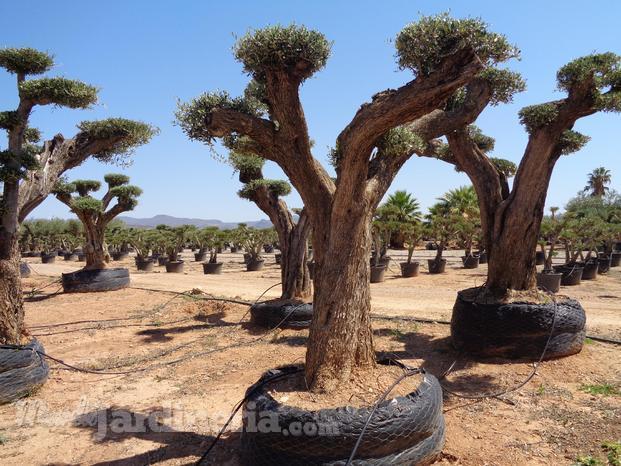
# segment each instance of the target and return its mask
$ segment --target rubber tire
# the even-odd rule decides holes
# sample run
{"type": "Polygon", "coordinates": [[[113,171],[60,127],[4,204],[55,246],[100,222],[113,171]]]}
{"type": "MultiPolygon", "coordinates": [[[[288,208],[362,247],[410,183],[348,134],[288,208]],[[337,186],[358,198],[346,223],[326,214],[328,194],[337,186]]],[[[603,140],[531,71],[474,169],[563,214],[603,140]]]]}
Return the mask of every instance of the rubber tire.
{"type": "MultiPolygon", "coordinates": [[[[371,407],[358,408],[346,407],[309,411],[283,405],[270,396],[265,386],[259,386],[266,378],[299,370],[296,366],[286,366],[266,372],[257,383],[248,389],[243,411],[243,427],[241,439],[241,465],[285,465],[345,465],[371,411],[371,407]],[[337,430],[338,435],[306,435],[302,429],[298,435],[279,432],[253,432],[248,430],[249,415],[253,415],[258,421],[265,418],[273,419],[278,426],[291,426],[295,423],[330,426],[337,430]],[[249,413],[248,404],[253,402],[254,409],[249,413]]],[[[378,406],[365,432],[352,464],[357,466],[384,465],[414,465],[429,464],[437,458],[444,444],[445,430],[442,408],[442,390],[434,375],[425,374],[423,381],[417,390],[406,396],[384,401],[378,406]]]]}
{"type": "MultiPolygon", "coordinates": [[[[553,303],[538,304],[526,303],[492,304],[478,304],[464,298],[463,292],[459,292],[453,310],[451,325],[452,344],[457,350],[481,357],[496,357],[534,361],[539,359],[548,339],[554,318],[555,308],[553,303]]],[[[544,360],[576,354],[581,351],[585,337],[586,314],[578,301],[566,298],[556,303],[556,319],[553,333],[544,356],[544,360]]]]}
{"type": "Polygon", "coordinates": [[[88,270],[81,270],[70,273],[62,274],[62,283],[64,292],[68,293],[75,292],[90,292],[113,291],[128,287],[130,283],[130,279],[129,270],[125,268],[114,268],[110,269],[88,270]]]}
{"type": "Polygon", "coordinates": [[[45,383],[49,375],[49,368],[45,358],[37,352],[44,353],[44,348],[38,340],[34,339],[30,343],[19,349],[0,349],[0,404],[8,403],[29,395],[45,383]]]}
{"type": "Polygon", "coordinates": [[[286,300],[273,300],[252,305],[250,309],[250,322],[255,325],[265,328],[273,329],[277,327],[281,328],[296,329],[304,329],[309,328],[312,319],[313,309],[312,303],[302,303],[286,300]]]}
{"type": "Polygon", "coordinates": [[[31,269],[28,263],[26,262],[20,262],[20,277],[23,278],[28,278],[31,274],[31,269]]]}

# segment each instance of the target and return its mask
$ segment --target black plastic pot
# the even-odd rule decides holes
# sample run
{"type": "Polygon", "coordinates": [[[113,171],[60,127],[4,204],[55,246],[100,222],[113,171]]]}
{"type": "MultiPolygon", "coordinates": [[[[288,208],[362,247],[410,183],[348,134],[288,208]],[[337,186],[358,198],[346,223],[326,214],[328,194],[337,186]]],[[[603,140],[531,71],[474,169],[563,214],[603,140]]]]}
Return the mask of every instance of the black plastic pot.
{"type": "Polygon", "coordinates": [[[129,253],[120,251],[116,251],[112,253],[111,256],[114,261],[120,261],[128,257],[129,253]]]}
{"type": "Polygon", "coordinates": [[[479,264],[487,264],[488,260],[486,251],[481,251],[483,252],[479,252],[475,255],[478,255],[479,257],[479,264]]]}
{"type": "Polygon", "coordinates": [[[545,255],[543,251],[536,251],[535,261],[536,265],[544,265],[545,261],[545,255]]]}
{"type": "MultiPolygon", "coordinates": [[[[386,267],[389,265],[391,258],[390,256],[382,256],[384,257],[380,257],[378,261],[378,265],[386,267]]],[[[370,263],[371,267],[375,266],[375,258],[373,255],[370,260],[370,263]]]]}
{"type": "Polygon", "coordinates": [[[611,255],[611,267],[619,267],[621,264],[621,252],[613,252],[611,255]]]}
{"type": "Polygon", "coordinates": [[[76,261],[77,259],[77,254],[71,253],[68,253],[64,254],[64,260],[67,261],[76,261]]]}
{"type": "Polygon", "coordinates": [[[196,262],[204,262],[206,259],[207,254],[204,252],[198,252],[200,253],[195,253],[194,256],[196,262]]]}
{"type": "Polygon", "coordinates": [[[373,283],[379,283],[384,281],[384,274],[386,269],[386,265],[380,265],[376,266],[371,266],[370,271],[370,282],[373,283]]]}
{"type": "Polygon", "coordinates": [[[278,253],[276,254],[275,255],[275,263],[277,264],[281,264],[282,254],[278,253]]]}
{"type": "Polygon", "coordinates": [[[231,246],[230,248],[230,252],[232,253],[236,253],[237,251],[237,247],[231,246]]]}
{"type": "Polygon", "coordinates": [[[28,263],[24,262],[20,262],[20,275],[22,278],[26,278],[30,276],[31,274],[31,269],[28,263]]]}
{"type": "Polygon", "coordinates": [[[56,251],[56,255],[60,257],[64,256],[68,251],[59,249],[59,250],[56,251]]]}
{"type": "Polygon", "coordinates": [[[165,265],[167,274],[168,273],[183,273],[184,269],[184,262],[182,261],[168,261],[165,265]]]}
{"type": "Polygon", "coordinates": [[[113,268],[109,269],[87,270],[81,270],[70,273],[62,274],[62,283],[64,292],[88,292],[111,291],[126,288],[130,283],[130,279],[129,270],[124,268],[113,268]]]}
{"type": "Polygon", "coordinates": [[[43,254],[41,255],[41,259],[43,264],[49,264],[54,263],[57,256],[57,254],[56,253],[53,253],[49,254],[43,254]]]}
{"type": "Polygon", "coordinates": [[[169,261],[168,257],[166,256],[159,256],[157,259],[158,264],[159,266],[163,266],[167,264],[169,261]]]}
{"type": "Polygon", "coordinates": [[[442,259],[438,260],[434,259],[428,259],[428,265],[429,273],[432,274],[437,274],[444,273],[447,261],[446,259],[442,259]]]}
{"type": "Polygon", "coordinates": [[[202,264],[203,268],[204,274],[220,274],[222,273],[223,263],[211,263],[207,262],[202,264]]]}
{"type": "Polygon", "coordinates": [[[419,268],[419,262],[414,261],[416,262],[401,262],[400,265],[402,277],[407,278],[414,277],[418,276],[419,268]]]}
{"type": "Polygon", "coordinates": [[[592,280],[596,279],[599,266],[598,260],[589,260],[588,262],[584,263],[583,268],[582,280],[592,280]]]}
{"type": "Polygon", "coordinates": [[[560,289],[561,282],[563,275],[562,273],[546,272],[542,272],[537,274],[537,286],[545,290],[553,293],[557,293],[560,289]]]}
{"type": "Polygon", "coordinates": [[[485,358],[489,357],[516,358],[527,361],[538,361],[545,349],[544,360],[575,354],[581,350],[584,342],[586,317],[584,310],[578,301],[567,298],[560,298],[553,302],[538,303],[518,302],[507,303],[473,302],[473,296],[477,294],[477,290],[465,290],[459,292],[453,310],[451,324],[452,345],[459,351],[485,358]]]}
{"type": "Polygon", "coordinates": [[[257,271],[258,271],[262,270],[265,261],[261,259],[262,260],[255,260],[249,259],[249,260],[246,264],[246,268],[248,272],[257,271]]]}
{"type": "Polygon", "coordinates": [[[575,286],[580,284],[583,273],[583,267],[575,265],[562,265],[554,267],[555,272],[562,274],[561,283],[562,286],[575,286]]]}
{"type": "Polygon", "coordinates": [[[77,260],[80,262],[85,262],[86,260],[86,254],[82,252],[78,253],[77,254],[77,260]]]}
{"type": "Polygon", "coordinates": [[[246,264],[247,264],[251,261],[251,257],[250,253],[244,253],[243,256],[245,265],[246,264]]]}
{"type": "Polygon", "coordinates": [[[611,265],[611,257],[609,256],[600,257],[598,259],[598,274],[606,274],[609,272],[611,265]]]}
{"type": "Polygon", "coordinates": [[[463,267],[466,269],[473,269],[478,268],[479,264],[479,256],[471,255],[467,256],[462,256],[463,267]]]}
{"type": "Polygon", "coordinates": [[[139,271],[143,271],[148,272],[152,271],[154,266],[154,262],[152,260],[148,259],[145,260],[143,259],[139,260],[136,260],[136,266],[139,271]]]}
{"type": "Polygon", "coordinates": [[[271,245],[264,245],[264,249],[265,253],[272,253],[274,251],[274,247],[271,245]]]}

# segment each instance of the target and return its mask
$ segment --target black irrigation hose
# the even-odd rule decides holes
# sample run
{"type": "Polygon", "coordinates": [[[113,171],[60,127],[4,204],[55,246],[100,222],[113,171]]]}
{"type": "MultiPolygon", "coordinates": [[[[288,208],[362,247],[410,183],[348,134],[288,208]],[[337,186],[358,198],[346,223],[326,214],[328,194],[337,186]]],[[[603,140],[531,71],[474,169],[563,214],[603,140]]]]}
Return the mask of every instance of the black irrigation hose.
{"type": "Polygon", "coordinates": [[[182,295],[197,300],[228,302],[244,305],[252,305],[252,302],[245,301],[226,298],[208,297],[203,296],[199,297],[189,294],[189,292],[179,292],[167,290],[154,289],[150,288],[136,287],[128,287],[129,289],[133,289],[154,292],[166,293],[178,295],[182,295]]]}
{"type": "Polygon", "coordinates": [[[255,301],[255,302],[250,305],[251,306],[245,313],[238,322],[238,324],[242,324],[241,323],[248,314],[250,311],[252,306],[257,304],[262,297],[270,290],[275,287],[282,284],[282,281],[271,286],[264,291],[255,301]]]}

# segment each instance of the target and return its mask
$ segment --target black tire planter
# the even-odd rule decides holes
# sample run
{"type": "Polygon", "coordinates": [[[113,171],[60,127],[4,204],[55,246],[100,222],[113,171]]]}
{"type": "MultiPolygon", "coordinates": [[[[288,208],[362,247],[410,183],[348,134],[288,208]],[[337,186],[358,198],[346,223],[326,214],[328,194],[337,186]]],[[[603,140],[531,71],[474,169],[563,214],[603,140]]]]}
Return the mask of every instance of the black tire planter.
{"type": "Polygon", "coordinates": [[[77,254],[72,253],[68,253],[64,255],[64,261],[77,261],[78,257],[77,254]]]}
{"type": "Polygon", "coordinates": [[[471,255],[467,256],[462,256],[462,260],[463,266],[466,269],[474,269],[478,268],[479,264],[479,256],[474,255],[471,255]]]}
{"type": "Polygon", "coordinates": [[[162,266],[166,265],[169,261],[168,257],[164,256],[159,256],[157,259],[158,265],[161,266],[162,266]]]}
{"type": "Polygon", "coordinates": [[[264,328],[272,329],[277,327],[287,329],[304,329],[309,328],[312,319],[313,307],[312,303],[301,303],[289,300],[274,300],[255,304],[250,307],[250,322],[255,325],[264,328]]]}
{"type": "Polygon", "coordinates": [[[249,260],[246,264],[246,268],[248,272],[251,272],[258,271],[262,270],[264,264],[264,260],[249,260]]]}
{"type": "Polygon", "coordinates": [[[198,252],[200,253],[195,253],[194,256],[196,262],[203,262],[206,260],[207,256],[208,255],[204,252],[198,252]]]}
{"type": "Polygon", "coordinates": [[[0,349],[0,404],[8,403],[29,395],[35,391],[44,384],[48,377],[49,373],[49,368],[45,358],[40,354],[44,352],[44,348],[38,340],[34,339],[26,345],[13,348],[8,347],[0,349]]]}
{"type": "Polygon", "coordinates": [[[611,259],[610,255],[605,257],[599,257],[598,260],[598,269],[597,273],[600,274],[607,274],[609,271],[611,267],[611,259]]]}
{"type": "Polygon", "coordinates": [[[452,343],[456,349],[479,357],[496,357],[537,361],[540,357],[550,336],[544,359],[549,359],[571,355],[580,352],[584,341],[586,317],[584,310],[578,301],[567,298],[553,302],[541,304],[526,303],[486,304],[475,303],[466,297],[463,291],[458,293],[457,299],[453,309],[451,324],[452,343]],[[553,322],[554,330],[550,338],[553,322]]]}
{"type": "MultiPolygon", "coordinates": [[[[243,426],[241,438],[241,464],[246,465],[266,466],[279,465],[341,466],[345,465],[371,413],[372,407],[355,408],[347,407],[309,411],[281,404],[269,394],[266,382],[276,377],[283,377],[300,371],[299,366],[285,366],[266,372],[246,393],[246,399],[243,409],[243,426]],[[256,428],[262,419],[270,419],[270,425],[278,427],[267,432],[256,428]]],[[[442,390],[437,380],[433,375],[425,373],[418,389],[407,395],[384,401],[378,405],[361,439],[352,465],[360,466],[383,465],[417,465],[430,464],[439,456],[445,441],[445,426],[442,411],[442,390]]]]}
{"type": "Polygon", "coordinates": [[[183,273],[184,271],[184,262],[182,261],[168,261],[165,265],[167,274],[168,273],[183,273]]]}
{"type": "Polygon", "coordinates": [[[557,272],[562,274],[561,283],[562,286],[575,286],[580,285],[582,277],[583,272],[583,268],[576,265],[562,265],[560,266],[555,266],[554,269],[557,272]]]}
{"type": "Polygon", "coordinates": [[[154,262],[149,259],[145,259],[147,260],[137,260],[136,263],[137,270],[146,272],[150,272],[153,271],[154,266],[154,262]]]}
{"type": "Polygon", "coordinates": [[[20,262],[20,277],[23,278],[28,278],[31,274],[31,269],[28,263],[24,262],[20,262]]]}
{"type": "Polygon", "coordinates": [[[440,259],[439,261],[435,259],[428,259],[428,269],[430,274],[437,274],[444,273],[447,261],[446,259],[440,259]]]}
{"type": "Polygon", "coordinates": [[[621,264],[621,252],[613,252],[611,255],[611,267],[619,267],[621,264]]]}
{"type": "Polygon", "coordinates": [[[409,263],[407,262],[400,262],[401,273],[403,278],[409,278],[418,276],[419,270],[419,266],[420,266],[419,262],[414,261],[409,263]]]}
{"type": "Polygon", "coordinates": [[[128,287],[130,283],[130,279],[129,270],[125,268],[112,268],[108,269],[86,270],[80,270],[75,272],[62,274],[62,283],[64,292],[68,293],[75,292],[93,292],[114,291],[128,287]]]}
{"type": "Polygon", "coordinates": [[[201,264],[203,265],[203,270],[204,274],[220,274],[222,273],[223,263],[207,263],[209,262],[201,264]]]}
{"type": "Polygon", "coordinates": [[[52,253],[54,254],[49,254],[41,255],[41,259],[43,264],[48,264],[55,263],[55,262],[57,255],[56,253],[52,253]]]}
{"type": "Polygon", "coordinates": [[[379,265],[375,266],[375,265],[370,267],[370,283],[380,283],[384,281],[384,275],[386,270],[386,266],[384,265],[379,265]]]}
{"type": "Polygon", "coordinates": [[[543,251],[536,251],[535,260],[535,264],[538,265],[544,265],[545,261],[545,255],[543,251]]]}
{"type": "Polygon", "coordinates": [[[543,272],[537,274],[537,286],[541,288],[546,291],[553,293],[557,293],[560,289],[561,282],[563,275],[562,273],[543,272]]]}
{"type": "Polygon", "coordinates": [[[582,280],[593,280],[597,278],[598,268],[599,268],[599,264],[597,260],[590,260],[582,265],[583,269],[582,280]]]}

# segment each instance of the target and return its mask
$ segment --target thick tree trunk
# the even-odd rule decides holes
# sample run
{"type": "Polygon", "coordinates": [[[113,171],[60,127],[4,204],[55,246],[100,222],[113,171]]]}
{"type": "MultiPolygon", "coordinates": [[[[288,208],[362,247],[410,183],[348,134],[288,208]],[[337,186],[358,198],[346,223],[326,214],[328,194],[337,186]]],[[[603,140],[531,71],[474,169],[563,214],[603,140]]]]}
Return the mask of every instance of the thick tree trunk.
{"type": "Polygon", "coordinates": [[[85,270],[96,270],[106,268],[109,257],[106,245],[104,239],[104,230],[97,225],[84,223],[86,240],[84,251],[86,258],[85,270]]]}
{"type": "Polygon", "coordinates": [[[320,240],[324,235],[313,235],[315,249],[323,248],[325,252],[315,264],[315,288],[313,304],[313,316],[306,353],[306,379],[313,391],[331,391],[341,382],[349,380],[356,372],[371,369],[375,366],[375,357],[370,317],[370,270],[369,257],[371,248],[370,217],[353,215],[334,222],[326,244],[320,240]]]}
{"type": "Polygon", "coordinates": [[[307,244],[308,230],[307,226],[296,225],[288,234],[288,244],[284,245],[281,242],[281,251],[282,255],[281,260],[282,294],[281,298],[286,299],[296,299],[307,300],[311,298],[312,292],[310,276],[308,266],[307,244]]]}

